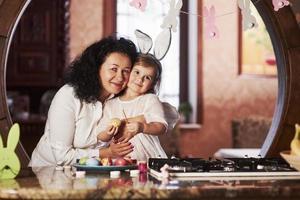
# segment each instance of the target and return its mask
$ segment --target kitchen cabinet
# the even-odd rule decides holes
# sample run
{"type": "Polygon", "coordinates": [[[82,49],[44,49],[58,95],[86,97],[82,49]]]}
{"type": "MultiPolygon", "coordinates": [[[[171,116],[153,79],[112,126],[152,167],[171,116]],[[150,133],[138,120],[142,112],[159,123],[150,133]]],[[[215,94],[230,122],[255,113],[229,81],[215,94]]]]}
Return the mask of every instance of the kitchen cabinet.
{"type": "Polygon", "coordinates": [[[14,35],[10,50],[7,68],[7,85],[9,89],[21,87],[56,87],[60,84],[63,70],[65,65],[65,54],[68,22],[66,24],[68,16],[66,10],[68,7],[68,1],[64,0],[32,0],[28,7],[21,18],[14,35]]]}

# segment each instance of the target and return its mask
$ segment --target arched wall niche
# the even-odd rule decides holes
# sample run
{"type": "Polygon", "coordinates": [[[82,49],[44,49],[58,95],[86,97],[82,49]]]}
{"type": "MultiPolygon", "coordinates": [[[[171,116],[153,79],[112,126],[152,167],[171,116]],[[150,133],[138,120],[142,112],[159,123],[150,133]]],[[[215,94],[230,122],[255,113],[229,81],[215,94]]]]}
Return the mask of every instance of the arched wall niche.
{"type": "MultiPolygon", "coordinates": [[[[289,148],[289,143],[294,134],[294,124],[300,121],[300,108],[297,104],[300,100],[300,83],[297,79],[300,75],[300,67],[297,67],[297,63],[300,63],[300,31],[291,8],[287,7],[281,9],[277,12],[274,12],[271,0],[252,0],[265,23],[270,35],[276,55],[278,75],[278,97],[271,127],[264,143],[261,149],[261,155],[264,157],[277,156],[280,151],[289,148]]],[[[6,143],[8,132],[12,122],[6,101],[6,69],[7,57],[13,33],[16,26],[23,12],[31,0],[0,0],[0,132],[5,144],[6,143]]],[[[27,166],[29,159],[27,154],[20,143],[19,144],[16,151],[21,161],[23,167],[27,166]]]]}
{"type": "MultiPolygon", "coordinates": [[[[16,27],[20,18],[21,18],[22,14],[30,2],[30,0],[0,0],[0,133],[2,137],[4,145],[6,145],[7,138],[9,130],[12,125],[12,121],[11,118],[6,101],[6,67],[9,49],[13,34],[16,27]]],[[[21,162],[21,166],[23,167],[27,166],[29,162],[29,158],[26,152],[20,142],[19,143],[16,149],[16,152],[19,157],[21,162]]]]}
{"type": "Polygon", "coordinates": [[[270,157],[279,156],[279,152],[290,148],[289,146],[290,142],[294,135],[295,125],[300,119],[300,108],[297,104],[300,99],[300,85],[297,81],[297,77],[300,75],[300,71],[296,64],[300,62],[300,30],[298,26],[294,15],[290,7],[286,7],[275,13],[271,0],[253,0],[253,2],[261,16],[269,32],[275,53],[277,62],[278,80],[278,94],[276,106],[271,127],[261,149],[261,155],[264,157],[270,157]]]}

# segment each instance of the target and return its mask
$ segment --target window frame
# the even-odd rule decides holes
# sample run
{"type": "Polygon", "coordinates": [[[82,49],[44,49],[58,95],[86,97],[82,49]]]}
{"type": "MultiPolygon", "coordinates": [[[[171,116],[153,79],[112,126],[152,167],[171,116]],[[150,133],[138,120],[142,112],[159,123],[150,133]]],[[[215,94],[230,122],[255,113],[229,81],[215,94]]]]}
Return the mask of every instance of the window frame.
{"type": "MultiPolygon", "coordinates": [[[[203,89],[203,50],[202,46],[203,42],[203,17],[198,17],[198,21],[197,26],[198,31],[197,50],[198,50],[197,55],[197,81],[198,86],[197,89],[197,101],[196,99],[197,105],[197,111],[196,115],[197,117],[196,122],[199,124],[203,124],[203,112],[204,108],[203,89]]],[[[197,12],[198,16],[203,16],[203,0],[196,0],[198,1],[197,8],[197,12]]]]}

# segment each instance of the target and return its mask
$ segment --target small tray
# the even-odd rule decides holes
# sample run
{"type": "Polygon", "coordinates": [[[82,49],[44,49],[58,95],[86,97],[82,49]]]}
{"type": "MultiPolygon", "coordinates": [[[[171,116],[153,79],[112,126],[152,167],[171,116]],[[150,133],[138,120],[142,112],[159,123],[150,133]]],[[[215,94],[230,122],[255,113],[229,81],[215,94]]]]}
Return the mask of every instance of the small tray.
{"type": "Polygon", "coordinates": [[[122,171],[126,170],[137,169],[137,165],[133,165],[119,166],[92,166],[82,165],[75,163],[77,164],[73,164],[73,165],[77,170],[90,171],[122,171]]]}

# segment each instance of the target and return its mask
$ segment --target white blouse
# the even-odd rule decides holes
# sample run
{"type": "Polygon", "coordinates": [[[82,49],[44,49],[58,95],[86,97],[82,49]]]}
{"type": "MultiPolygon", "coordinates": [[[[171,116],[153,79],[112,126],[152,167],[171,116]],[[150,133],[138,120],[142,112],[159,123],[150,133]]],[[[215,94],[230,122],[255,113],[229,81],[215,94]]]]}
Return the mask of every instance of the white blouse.
{"type": "Polygon", "coordinates": [[[102,102],[90,103],[89,104],[79,100],[75,95],[73,87],[65,84],[56,94],[52,101],[51,105],[48,112],[48,117],[45,128],[44,133],[32,154],[31,160],[29,166],[35,167],[42,166],[69,165],[76,162],[76,160],[86,156],[91,157],[95,156],[99,157],[99,150],[96,146],[98,132],[96,127],[97,127],[102,116],[102,102]]]}

